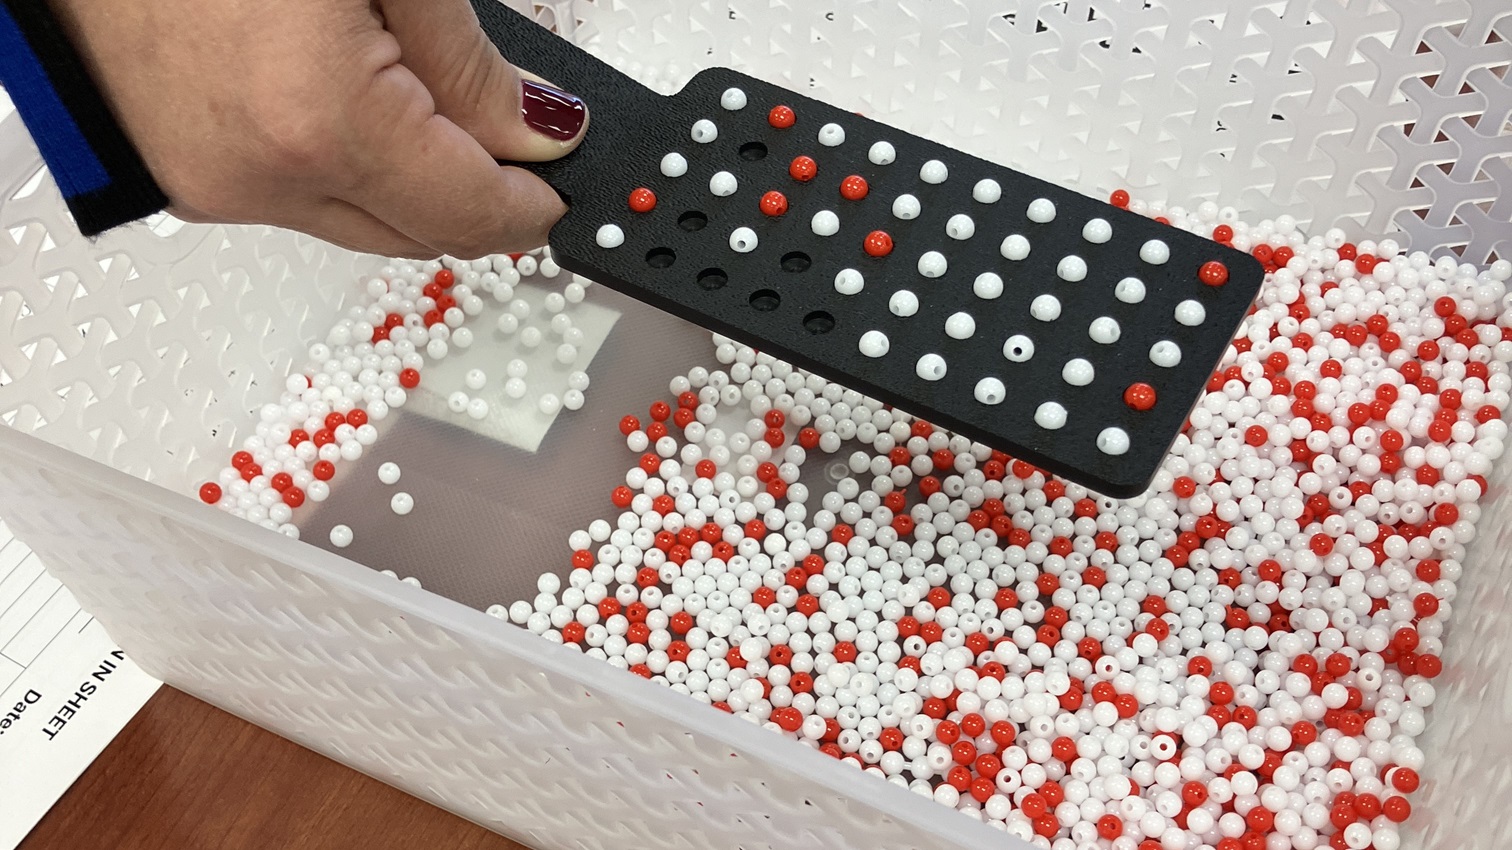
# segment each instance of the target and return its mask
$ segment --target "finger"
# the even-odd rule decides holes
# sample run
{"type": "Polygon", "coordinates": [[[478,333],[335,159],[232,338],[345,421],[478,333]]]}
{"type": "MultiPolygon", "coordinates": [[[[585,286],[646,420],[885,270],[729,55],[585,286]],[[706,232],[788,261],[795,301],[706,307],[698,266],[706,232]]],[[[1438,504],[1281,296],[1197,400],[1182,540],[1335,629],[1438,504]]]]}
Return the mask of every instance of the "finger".
{"type": "Polygon", "coordinates": [[[430,91],[436,102],[436,110],[470,134],[495,158],[518,161],[545,161],[565,155],[580,143],[588,123],[587,107],[580,98],[562,91],[533,75],[523,74],[503,58],[481,28],[468,0],[387,0],[382,5],[386,27],[399,43],[402,62],[430,91]]]}
{"type": "Polygon", "coordinates": [[[356,157],[354,178],[337,194],[412,239],[442,253],[463,257],[529,249],[544,244],[549,228],[567,211],[558,194],[542,181],[521,169],[501,166],[471,135],[446,117],[437,114],[429,92],[406,67],[394,64],[377,73],[366,93],[351,105],[349,132],[353,134],[348,147],[356,157]]]}
{"type": "Polygon", "coordinates": [[[303,232],[351,251],[405,259],[430,260],[440,256],[440,252],[401,233],[365,211],[344,201],[328,197],[287,217],[278,225],[303,232]]]}

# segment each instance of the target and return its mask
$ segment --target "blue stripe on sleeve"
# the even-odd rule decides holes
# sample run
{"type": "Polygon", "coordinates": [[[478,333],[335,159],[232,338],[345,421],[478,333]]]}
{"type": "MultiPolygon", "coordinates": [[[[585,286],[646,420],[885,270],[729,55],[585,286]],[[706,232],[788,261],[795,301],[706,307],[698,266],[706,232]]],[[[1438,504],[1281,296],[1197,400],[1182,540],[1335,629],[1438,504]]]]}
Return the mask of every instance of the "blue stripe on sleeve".
{"type": "Polygon", "coordinates": [[[71,198],[105,188],[111,184],[111,178],[57,93],[29,43],[4,4],[0,2],[0,80],[28,127],[65,198],[71,198]]]}

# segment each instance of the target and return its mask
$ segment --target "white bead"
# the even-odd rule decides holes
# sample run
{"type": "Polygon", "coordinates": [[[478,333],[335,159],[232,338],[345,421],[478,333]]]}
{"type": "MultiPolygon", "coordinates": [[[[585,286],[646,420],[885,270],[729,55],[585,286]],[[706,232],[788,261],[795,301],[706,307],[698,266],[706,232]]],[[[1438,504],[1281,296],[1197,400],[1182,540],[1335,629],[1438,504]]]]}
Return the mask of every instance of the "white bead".
{"type": "Polygon", "coordinates": [[[1108,242],[1112,235],[1112,228],[1110,223],[1101,218],[1092,218],[1083,226],[1082,235],[1087,242],[1095,244],[1102,244],[1108,242]]]}
{"type": "Polygon", "coordinates": [[[896,152],[894,147],[891,143],[884,141],[878,141],[871,146],[868,153],[868,160],[875,165],[883,166],[892,164],[896,158],[896,152]]]}
{"type": "Polygon", "coordinates": [[[390,485],[397,483],[400,479],[401,475],[401,469],[396,463],[390,462],[386,462],[381,464],[378,470],[378,475],[379,479],[383,484],[390,485]]]}
{"type": "Polygon", "coordinates": [[[1021,334],[1017,334],[1009,337],[1005,342],[1003,348],[1003,354],[1005,358],[1013,362],[1026,362],[1032,358],[1035,352],[1035,345],[1029,337],[1021,334]]]}
{"type": "Polygon", "coordinates": [[[474,341],[473,331],[469,328],[465,327],[460,327],[452,331],[451,344],[461,350],[469,349],[474,341]]]}
{"type": "Polygon", "coordinates": [[[921,165],[920,178],[923,182],[934,185],[943,184],[948,178],[948,167],[940,160],[930,160],[921,165]]]}
{"type": "Polygon", "coordinates": [[[1146,295],[1146,288],[1142,281],[1134,277],[1125,277],[1115,285],[1115,296],[1119,301],[1129,304],[1137,304],[1142,302],[1146,295]]]}
{"type": "Polygon", "coordinates": [[[469,396],[464,391],[455,391],[449,395],[447,401],[448,409],[454,413],[460,414],[466,411],[469,400],[469,396]]]}
{"type": "Polygon", "coordinates": [[[1073,386],[1085,386],[1091,383],[1094,377],[1094,367],[1090,362],[1082,358],[1073,358],[1063,366],[1062,375],[1064,381],[1073,386]]]}
{"type": "Polygon", "coordinates": [[[405,492],[394,493],[390,503],[391,509],[396,515],[403,516],[407,515],[413,510],[414,504],[413,496],[405,492]]]}
{"type": "Polygon", "coordinates": [[[552,393],[546,393],[539,397],[537,406],[540,412],[549,416],[557,414],[561,408],[561,401],[559,397],[552,393]]]}
{"type": "Polygon", "coordinates": [[[1103,344],[1111,344],[1117,342],[1121,334],[1121,330],[1117,321],[1110,317],[1103,316],[1093,320],[1089,328],[1089,336],[1096,342],[1103,344]]]}
{"type": "Polygon", "coordinates": [[[1131,445],[1128,434],[1118,427],[1108,427],[1101,431],[1096,440],[1099,450],[1108,455],[1117,456],[1125,454],[1131,445]]]}
{"type": "Polygon", "coordinates": [[[730,171],[719,171],[711,177],[709,185],[710,192],[717,197],[727,197],[734,194],[738,188],[738,180],[730,171]]]}
{"type": "Polygon", "coordinates": [[[1038,198],[1030,203],[1026,212],[1027,217],[1033,222],[1043,224],[1054,220],[1056,213],[1056,208],[1053,202],[1045,198],[1038,198]]]}
{"type": "Polygon", "coordinates": [[[827,210],[822,210],[814,214],[811,220],[811,229],[814,234],[823,237],[833,236],[840,230],[840,220],[835,212],[827,210]]]}
{"type": "Polygon", "coordinates": [[[721,106],[725,109],[731,111],[738,111],[744,108],[747,104],[747,96],[741,89],[732,87],[726,90],[721,97],[721,106]]]}
{"type": "Polygon", "coordinates": [[[562,343],[556,349],[555,354],[555,358],[557,362],[563,365],[573,365],[577,360],[579,353],[577,346],[567,343],[562,343]]]}
{"type": "Polygon", "coordinates": [[[692,127],[690,135],[693,141],[703,144],[707,144],[716,140],[718,136],[718,131],[717,127],[712,120],[706,119],[699,119],[692,127]]]}
{"type": "Polygon", "coordinates": [[[837,273],[834,282],[834,286],[837,292],[847,296],[859,294],[864,288],[864,277],[860,272],[852,268],[846,268],[837,273]]]}
{"type": "Polygon", "coordinates": [[[994,405],[1001,403],[1006,397],[1006,388],[1003,382],[998,378],[989,376],[982,379],[977,383],[974,393],[976,400],[983,404],[994,405]]]}
{"type": "Polygon", "coordinates": [[[861,353],[867,357],[878,358],[886,355],[890,349],[890,341],[886,334],[878,330],[870,330],[861,335],[858,346],[861,353]]]}
{"type": "Polygon", "coordinates": [[[947,222],[945,230],[947,235],[952,239],[961,240],[971,239],[975,232],[974,222],[970,216],[958,213],[952,216],[947,222]]]}
{"type": "Polygon", "coordinates": [[[467,407],[467,415],[474,420],[481,420],[487,417],[489,410],[489,403],[484,399],[475,397],[470,400],[467,407]]]}
{"type": "Polygon", "coordinates": [[[1169,248],[1163,241],[1156,239],[1145,241],[1140,250],[1140,258],[1147,263],[1158,265],[1166,263],[1169,259],[1170,253],[1169,248]]]}
{"type": "Polygon", "coordinates": [[[1179,303],[1175,309],[1175,320],[1181,324],[1190,327],[1200,326],[1205,320],[1205,308],[1197,301],[1189,299],[1179,303]]]}
{"type": "Polygon", "coordinates": [[[958,311],[950,316],[945,322],[945,333],[953,339],[961,340],[968,339],[975,334],[976,322],[970,314],[963,311],[958,311]]]}
{"type": "Polygon", "coordinates": [[[513,358],[506,365],[506,376],[510,378],[525,378],[528,373],[528,365],[525,360],[518,358],[513,358]]]}
{"type": "Polygon", "coordinates": [[[756,249],[758,242],[756,233],[750,227],[739,227],[732,232],[729,241],[730,247],[738,253],[748,253],[756,249]]]}
{"type": "Polygon", "coordinates": [[[1018,234],[1011,234],[1002,241],[1000,248],[1001,255],[1007,259],[1014,261],[1021,261],[1029,256],[1031,245],[1027,238],[1018,234]]]}
{"type": "Polygon", "coordinates": [[[590,387],[590,378],[586,372],[580,371],[574,371],[569,374],[568,379],[568,385],[570,389],[584,392],[590,387]]]}
{"type": "Polygon", "coordinates": [[[1167,368],[1173,368],[1181,363],[1181,351],[1177,344],[1169,340],[1161,340],[1153,345],[1150,351],[1150,361],[1156,365],[1167,368]]]}
{"type": "Polygon", "coordinates": [[[1079,282],[1085,279],[1087,272],[1087,263],[1081,258],[1074,255],[1068,255],[1060,260],[1057,266],[1057,274],[1060,278],[1069,282],[1079,282]]]}
{"type": "Polygon", "coordinates": [[[1004,290],[1004,282],[998,274],[991,272],[984,272],[977,277],[973,284],[973,293],[978,297],[985,300],[990,300],[998,298],[1004,290]]]}
{"type": "Polygon", "coordinates": [[[1048,293],[1038,296],[1031,302],[1030,311],[1033,317],[1044,322],[1052,322],[1059,318],[1061,311],[1061,305],[1058,299],[1048,293]]]}
{"type": "Polygon", "coordinates": [[[510,378],[505,382],[504,391],[506,396],[512,399],[519,399],[524,397],[528,389],[525,381],[520,378],[510,378]]]}
{"type": "Polygon", "coordinates": [[[511,313],[506,312],[500,315],[496,323],[496,327],[498,331],[506,335],[511,335],[518,331],[519,325],[519,319],[511,313]]]}
{"type": "Polygon", "coordinates": [[[537,326],[527,326],[520,331],[520,341],[521,345],[528,349],[533,349],[539,346],[545,337],[543,333],[537,326]]]}
{"type": "Polygon", "coordinates": [[[947,367],[944,358],[935,353],[927,353],[919,358],[916,364],[916,374],[922,379],[928,381],[939,381],[946,375],[947,367]]]}
{"type": "Polygon", "coordinates": [[[917,265],[919,274],[927,278],[938,278],[944,275],[948,269],[948,263],[944,255],[937,251],[930,251],[920,256],[917,265]]]}
{"type": "Polygon", "coordinates": [[[1067,420],[1067,413],[1064,407],[1054,401],[1048,401],[1041,404],[1037,409],[1035,415],[1035,422],[1042,428],[1049,430],[1057,430],[1063,427],[1067,420]]]}
{"type": "Polygon", "coordinates": [[[908,290],[899,290],[891,296],[889,303],[889,310],[895,315],[901,317],[910,317],[917,313],[919,306],[919,301],[916,295],[908,290]]]}
{"type": "Polygon", "coordinates": [[[846,134],[843,128],[839,124],[833,123],[827,123],[820,128],[817,139],[820,144],[827,147],[835,147],[845,142],[846,134]]]}
{"type": "Polygon", "coordinates": [[[897,197],[892,204],[892,215],[901,220],[911,220],[917,218],[921,211],[921,205],[918,199],[910,194],[904,194],[897,197]]]}
{"type": "Polygon", "coordinates": [[[625,239],[623,231],[617,224],[605,224],[598,229],[596,236],[596,241],[599,246],[606,249],[612,249],[621,246],[625,239]]]}
{"type": "Polygon", "coordinates": [[[483,370],[475,368],[469,370],[464,377],[464,382],[468,389],[475,390],[479,390],[483,389],[487,382],[487,375],[483,370]]]}
{"type": "Polygon", "coordinates": [[[562,404],[565,409],[573,411],[581,409],[585,403],[585,396],[582,391],[575,389],[569,389],[562,394],[562,404]]]}
{"type": "Polygon", "coordinates": [[[330,543],[337,548],[346,548],[353,542],[354,536],[352,529],[344,524],[339,524],[332,527],[329,534],[330,543]]]}
{"type": "Polygon", "coordinates": [[[688,163],[684,156],[676,152],[670,152],[662,158],[660,168],[663,175],[670,178],[677,178],[685,175],[688,170],[688,163]]]}
{"type": "Polygon", "coordinates": [[[1002,189],[998,182],[989,178],[984,178],[976,183],[973,189],[973,197],[975,201],[985,204],[996,203],[1002,197],[1002,189]]]}

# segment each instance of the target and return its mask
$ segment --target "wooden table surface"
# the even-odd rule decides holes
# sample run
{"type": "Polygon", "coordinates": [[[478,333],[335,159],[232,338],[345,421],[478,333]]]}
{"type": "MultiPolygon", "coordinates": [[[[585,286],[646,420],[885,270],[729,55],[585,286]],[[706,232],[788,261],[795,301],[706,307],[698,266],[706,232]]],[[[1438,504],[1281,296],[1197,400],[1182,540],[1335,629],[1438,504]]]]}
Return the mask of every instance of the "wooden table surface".
{"type": "Polygon", "coordinates": [[[448,850],[528,850],[514,843],[164,685],[23,842],[19,850],[103,849],[110,850],[313,850],[444,848],[448,850]]]}

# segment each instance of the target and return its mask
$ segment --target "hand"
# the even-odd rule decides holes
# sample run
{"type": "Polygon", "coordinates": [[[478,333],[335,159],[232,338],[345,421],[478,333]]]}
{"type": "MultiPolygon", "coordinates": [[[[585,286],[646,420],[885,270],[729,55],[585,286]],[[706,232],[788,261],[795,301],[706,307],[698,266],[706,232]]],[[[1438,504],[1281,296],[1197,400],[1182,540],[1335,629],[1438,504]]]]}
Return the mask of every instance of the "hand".
{"type": "Polygon", "coordinates": [[[171,202],[170,212],[188,221],[271,224],[296,229],[351,249],[393,256],[429,258],[445,253],[465,258],[538,247],[567,208],[551,188],[524,170],[496,165],[495,160],[540,161],[561,157],[577,146],[588,123],[584,103],[521,72],[505,61],[481,30],[466,0],[52,0],[115,114],[171,202]]]}

